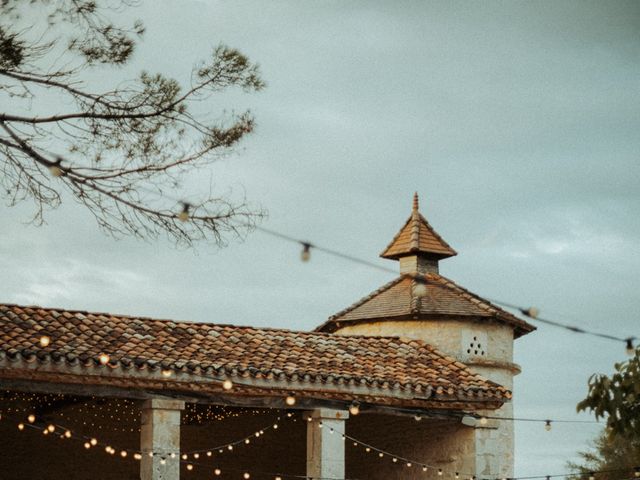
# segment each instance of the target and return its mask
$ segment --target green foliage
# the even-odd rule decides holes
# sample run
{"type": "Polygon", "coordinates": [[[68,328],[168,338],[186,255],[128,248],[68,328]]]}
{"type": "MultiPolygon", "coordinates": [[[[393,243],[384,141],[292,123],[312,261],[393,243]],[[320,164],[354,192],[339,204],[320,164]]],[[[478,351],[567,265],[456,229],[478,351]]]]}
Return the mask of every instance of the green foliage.
{"type": "Polygon", "coordinates": [[[615,364],[615,373],[610,376],[599,374],[592,375],[589,380],[589,389],[588,396],[576,406],[578,411],[588,410],[595,414],[596,418],[607,418],[607,426],[614,435],[624,438],[631,439],[637,442],[640,437],[640,348],[636,348],[632,358],[625,362],[615,364]]]}
{"type": "Polygon", "coordinates": [[[581,461],[577,463],[570,462],[567,467],[572,471],[581,473],[585,476],[592,472],[603,472],[596,475],[597,480],[617,480],[630,477],[635,468],[640,466],[640,439],[636,438],[631,439],[618,435],[605,428],[592,443],[592,450],[579,453],[581,461]]]}

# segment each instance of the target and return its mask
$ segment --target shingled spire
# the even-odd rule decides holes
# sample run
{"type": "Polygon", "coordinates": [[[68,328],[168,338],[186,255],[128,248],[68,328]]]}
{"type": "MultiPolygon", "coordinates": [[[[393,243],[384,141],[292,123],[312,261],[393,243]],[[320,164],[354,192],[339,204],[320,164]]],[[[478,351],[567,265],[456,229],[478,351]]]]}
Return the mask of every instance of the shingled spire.
{"type": "Polygon", "coordinates": [[[389,245],[379,256],[400,261],[400,273],[424,273],[429,271],[437,272],[439,260],[457,255],[456,251],[450,247],[419,212],[419,199],[416,191],[413,198],[413,207],[411,215],[389,245]]]}

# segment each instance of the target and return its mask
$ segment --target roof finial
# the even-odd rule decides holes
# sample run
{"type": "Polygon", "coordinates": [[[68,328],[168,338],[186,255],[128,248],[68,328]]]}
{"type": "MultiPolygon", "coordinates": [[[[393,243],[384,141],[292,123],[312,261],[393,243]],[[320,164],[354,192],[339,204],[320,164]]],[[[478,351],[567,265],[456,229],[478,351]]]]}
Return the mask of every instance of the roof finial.
{"type": "Polygon", "coordinates": [[[415,192],[413,198],[413,210],[415,211],[419,210],[419,201],[418,194],[419,193],[415,192]]]}

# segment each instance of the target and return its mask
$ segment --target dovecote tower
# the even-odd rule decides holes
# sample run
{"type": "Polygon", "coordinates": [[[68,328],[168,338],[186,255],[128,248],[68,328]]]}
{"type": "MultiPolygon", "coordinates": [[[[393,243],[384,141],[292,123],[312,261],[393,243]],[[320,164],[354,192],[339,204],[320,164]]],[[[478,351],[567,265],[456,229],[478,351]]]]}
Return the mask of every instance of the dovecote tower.
{"type": "MultiPolygon", "coordinates": [[[[515,339],[534,330],[533,326],[463,288],[440,274],[439,262],[458,253],[440,236],[420,213],[418,196],[416,192],[411,214],[400,230],[380,256],[399,262],[399,276],[351,306],[332,316],[316,330],[344,335],[394,336],[422,340],[470,367],[486,378],[513,391],[513,377],[520,372],[520,367],[513,362],[513,345],[515,339]]],[[[473,446],[476,475],[481,478],[513,478],[513,422],[497,420],[476,427],[473,446]]],[[[507,403],[500,410],[486,413],[496,417],[513,418],[512,403],[507,403]]]]}

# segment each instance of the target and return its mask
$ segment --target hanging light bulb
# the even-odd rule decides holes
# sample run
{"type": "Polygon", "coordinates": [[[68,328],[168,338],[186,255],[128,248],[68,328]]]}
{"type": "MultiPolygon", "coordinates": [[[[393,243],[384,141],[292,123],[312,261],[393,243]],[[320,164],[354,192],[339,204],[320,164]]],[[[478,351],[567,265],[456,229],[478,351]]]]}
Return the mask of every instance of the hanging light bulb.
{"type": "Polygon", "coordinates": [[[166,464],[166,460],[163,456],[160,460],[160,464],[163,465],[165,465],[166,464]]]}
{"type": "Polygon", "coordinates": [[[42,335],[39,340],[39,343],[42,348],[47,347],[50,343],[51,340],[49,336],[45,335],[42,335]]]}
{"type": "Polygon", "coordinates": [[[233,384],[231,380],[227,379],[225,379],[222,384],[223,389],[226,390],[230,390],[233,388],[233,384]]]}
{"type": "Polygon", "coordinates": [[[458,480],[459,478],[459,472],[455,472],[455,479],[458,480]]]}
{"type": "Polygon", "coordinates": [[[303,249],[301,253],[301,260],[304,262],[308,262],[310,259],[311,251],[310,253],[311,245],[312,244],[306,243],[302,243],[303,249]]]}
{"type": "Polygon", "coordinates": [[[443,471],[440,467],[437,472],[438,476],[442,476],[443,475],[443,471]]]}
{"type": "Polygon", "coordinates": [[[161,372],[162,376],[164,376],[166,378],[170,377],[172,375],[172,371],[169,369],[163,369],[161,372]]]}
{"type": "Polygon", "coordinates": [[[61,177],[64,173],[62,168],[61,167],[62,158],[58,158],[55,163],[49,164],[48,169],[50,173],[53,177],[61,177]]]}
{"type": "Polygon", "coordinates": [[[295,396],[292,395],[294,394],[290,394],[286,397],[285,402],[288,406],[292,406],[296,404],[296,400],[295,396]]]}
{"type": "Polygon", "coordinates": [[[189,212],[190,204],[186,202],[182,202],[182,206],[183,206],[181,211],[178,215],[178,219],[182,222],[186,222],[190,219],[189,212]]]}
{"type": "Polygon", "coordinates": [[[183,459],[181,460],[186,460],[188,459],[188,455],[187,454],[183,454],[181,458],[183,459]]]}
{"type": "Polygon", "coordinates": [[[422,416],[420,414],[416,414],[414,417],[415,421],[420,421],[422,420],[422,416]]]}
{"type": "Polygon", "coordinates": [[[207,451],[206,454],[209,458],[210,457],[212,456],[212,452],[211,451],[207,451]]]}
{"type": "Polygon", "coordinates": [[[233,450],[233,445],[228,445],[227,448],[230,452],[231,451],[233,450]]]}
{"type": "Polygon", "coordinates": [[[589,480],[595,480],[595,474],[594,472],[590,472],[589,476],[589,480]]]}
{"type": "Polygon", "coordinates": [[[380,458],[384,457],[384,456],[383,452],[379,452],[378,455],[380,458]]]}
{"type": "Polygon", "coordinates": [[[194,468],[192,464],[187,464],[186,468],[190,471],[194,469],[192,468],[194,468]]]}
{"type": "Polygon", "coordinates": [[[18,430],[23,431],[25,427],[23,423],[19,423],[17,426],[18,430]]]}
{"type": "Polygon", "coordinates": [[[90,440],[90,444],[93,446],[97,445],[98,442],[96,438],[91,438],[90,440]]]}
{"type": "Polygon", "coordinates": [[[482,425],[487,425],[488,421],[489,420],[485,417],[481,417],[479,420],[479,423],[482,425]]]}
{"type": "Polygon", "coordinates": [[[278,475],[276,475],[274,480],[282,480],[282,477],[278,475]]]}
{"type": "Polygon", "coordinates": [[[412,463],[411,462],[407,462],[406,465],[407,467],[411,467],[412,465],[412,463]]]}
{"type": "Polygon", "coordinates": [[[135,460],[140,460],[142,459],[142,455],[139,453],[134,453],[134,455],[133,455],[135,460]]]}
{"type": "Polygon", "coordinates": [[[633,342],[634,339],[632,337],[625,339],[626,345],[626,351],[627,355],[632,356],[634,355],[635,351],[634,347],[633,342]]]}
{"type": "Polygon", "coordinates": [[[52,433],[55,431],[55,426],[53,424],[49,424],[47,427],[47,430],[52,433]]]}
{"type": "Polygon", "coordinates": [[[109,363],[110,359],[109,355],[103,353],[99,355],[99,360],[100,364],[105,365],[108,363],[109,363]]]}
{"type": "Polygon", "coordinates": [[[360,413],[360,403],[356,401],[353,401],[349,407],[349,411],[351,415],[356,416],[360,413]]]}
{"type": "Polygon", "coordinates": [[[426,468],[428,467],[423,465],[422,467],[422,471],[425,472],[427,472],[428,469],[426,468]]]}
{"type": "Polygon", "coordinates": [[[550,431],[552,429],[551,420],[546,420],[545,423],[545,427],[544,427],[546,431],[550,431]]]}
{"type": "Polygon", "coordinates": [[[199,459],[200,456],[199,453],[194,453],[193,455],[194,459],[199,459]]]}
{"type": "Polygon", "coordinates": [[[536,319],[539,315],[540,312],[538,308],[534,307],[528,307],[530,308],[522,309],[520,310],[522,314],[523,314],[531,318],[536,319]]]}
{"type": "Polygon", "coordinates": [[[636,466],[635,468],[634,466],[634,477],[636,478],[640,478],[640,466],[636,466]]]}
{"type": "Polygon", "coordinates": [[[394,457],[392,460],[394,463],[397,463],[398,459],[394,457]]]}
{"type": "Polygon", "coordinates": [[[415,278],[415,282],[413,286],[413,295],[418,298],[422,298],[426,297],[428,293],[427,286],[424,280],[423,279],[415,278]]]}
{"type": "Polygon", "coordinates": [[[366,447],[365,450],[367,453],[371,451],[371,448],[370,447],[366,447]]]}
{"type": "Polygon", "coordinates": [[[221,475],[221,469],[217,468],[215,469],[214,470],[214,474],[217,476],[221,475]]]}
{"type": "Polygon", "coordinates": [[[127,457],[128,454],[127,451],[123,450],[120,453],[121,457],[123,458],[127,457]]]}
{"type": "Polygon", "coordinates": [[[243,475],[243,478],[246,480],[248,480],[250,478],[250,474],[247,472],[246,471],[243,475]]]}
{"type": "Polygon", "coordinates": [[[68,430],[66,430],[64,434],[64,437],[69,438],[71,438],[72,435],[70,431],[68,430]]]}
{"type": "Polygon", "coordinates": [[[33,414],[29,414],[31,415],[28,415],[27,419],[29,423],[34,423],[36,419],[35,415],[33,414]]]}

